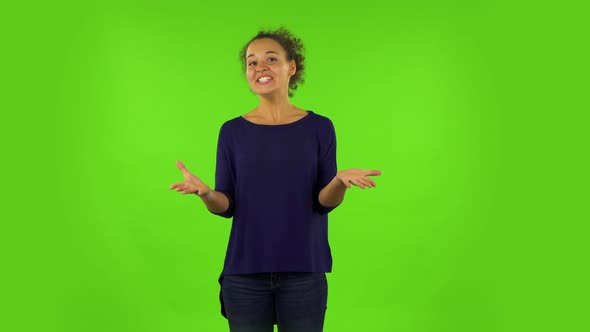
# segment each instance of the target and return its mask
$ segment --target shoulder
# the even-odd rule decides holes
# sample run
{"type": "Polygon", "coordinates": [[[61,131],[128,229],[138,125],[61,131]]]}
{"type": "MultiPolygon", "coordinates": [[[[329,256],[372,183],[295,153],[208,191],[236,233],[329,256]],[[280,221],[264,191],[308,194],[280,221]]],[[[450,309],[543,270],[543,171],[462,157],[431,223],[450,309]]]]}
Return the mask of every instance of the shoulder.
{"type": "Polygon", "coordinates": [[[219,135],[218,133],[219,138],[225,141],[232,140],[232,137],[237,135],[238,134],[238,130],[237,129],[240,123],[240,119],[237,117],[230,119],[223,122],[219,128],[219,135]]]}
{"type": "Polygon", "coordinates": [[[321,129],[325,130],[334,131],[334,124],[331,118],[325,115],[317,113],[318,112],[313,111],[309,116],[313,116],[314,123],[321,129]]]}
{"type": "Polygon", "coordinates": [[[224,121],[221,125],[220,129],[223,130],[228,130],[233,128],[239,125],[240,121],[239,117],[234,117],[234,118],[224,121]]]}

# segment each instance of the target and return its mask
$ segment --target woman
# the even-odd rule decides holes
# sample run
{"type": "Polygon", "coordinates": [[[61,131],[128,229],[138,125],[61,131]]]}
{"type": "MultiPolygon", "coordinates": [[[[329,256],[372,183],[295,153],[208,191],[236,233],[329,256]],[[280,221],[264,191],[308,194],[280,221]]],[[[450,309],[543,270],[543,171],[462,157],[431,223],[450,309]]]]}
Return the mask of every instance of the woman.
{"type": "Polygon", "coordinates": [[[233,220],[223,270],[219,278],[221,311],[228,320],[231,332],[256,331],[273,331],[273,325],[277,324],[281,332],[322,332],[327,301],[327,283],[325,272],[331,272],[332,260],[328,237],[328,214],[342,202],[347,189],[354,185],[363,188],[377,186],[368,176],[381,175],[380,171],[355,168],[337,171],[336,162],[336,137],[334,127],[330,119],[310,110],[306,111],[292,104],[289,99],[302,79],[304,67],[303,44],[286,29],[281,28],[275,31],[260,32],[245,45],[240,54],[250,88],[259,96],[260,102],[258,106],[246,114],[227,121],[220,128],[217,147],[216,186],[214,191],[178,161],[177,165],[184,175],[185,181],[174,183],[170,188],[186,194],[194,193],[200,197],[211,213],[233,220]]]}

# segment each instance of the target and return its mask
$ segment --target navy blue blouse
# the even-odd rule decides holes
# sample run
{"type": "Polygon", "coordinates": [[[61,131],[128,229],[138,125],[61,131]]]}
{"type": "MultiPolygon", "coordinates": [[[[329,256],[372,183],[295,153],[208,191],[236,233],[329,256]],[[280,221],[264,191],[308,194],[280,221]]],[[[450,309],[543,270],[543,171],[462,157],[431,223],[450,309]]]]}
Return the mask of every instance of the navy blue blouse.
{"type": "MultiPolygon", "coordinates": [[[[328,213],[338,206],[328,207],[319,204],[319,193],[337,174],[336,153],[336,138],[334,126],[330,119],[309,110],[307,115],[292,123],[276,125],[255,124],[240,116],[227,121],[221,126],[218,139],[215,181],[215,190],[226,195],[229,201],[229,209],[220,213],[210,212],[226,218],[233,218],[223,269],[218,280],[221,286],[223,275],[269,272],[331,272],[332,260],[328,237],[328,213]]],[[[221,311],[223,316],[227,318],[224,308],[220,291],[221,311]]]]}

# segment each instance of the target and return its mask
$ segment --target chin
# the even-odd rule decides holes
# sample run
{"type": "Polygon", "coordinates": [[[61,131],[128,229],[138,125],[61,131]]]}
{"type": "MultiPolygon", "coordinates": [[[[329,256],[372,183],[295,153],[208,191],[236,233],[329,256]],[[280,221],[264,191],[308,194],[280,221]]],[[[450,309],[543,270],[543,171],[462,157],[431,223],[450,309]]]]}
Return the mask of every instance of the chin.
{"type": "Polygon", "coordinates": [[[252,90],[255,94],[263,96],[267,95],[271,95],[276,92],[275,91],[274,89],[272,90],[263,90],[265,91],[255,90],[254,89],[252,90]]]}

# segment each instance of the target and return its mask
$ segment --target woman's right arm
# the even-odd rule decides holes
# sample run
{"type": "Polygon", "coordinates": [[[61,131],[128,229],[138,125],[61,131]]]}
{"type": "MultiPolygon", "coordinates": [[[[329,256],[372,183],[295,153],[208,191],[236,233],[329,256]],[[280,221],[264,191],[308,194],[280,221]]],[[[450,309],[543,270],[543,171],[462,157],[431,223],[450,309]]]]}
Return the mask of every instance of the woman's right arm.
{"type": "Polygon", "coordinates": [[[191,193],[193,193],[200,197],[203,202],[212,213],[227,217],[231,216],[229,210],[231,203],[227,195],[220,191],[216,191],[212,189],[199,178],[190,172],[181,161],[177,161],[177,166],[182,172],[185,179],[184,181],[174,183],[170,187],[170,189],[176,189],[176,191],[180,192],[184,195],[191,193]]]}

